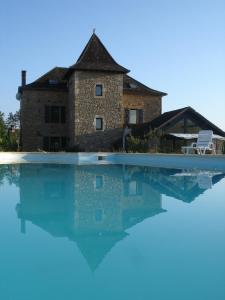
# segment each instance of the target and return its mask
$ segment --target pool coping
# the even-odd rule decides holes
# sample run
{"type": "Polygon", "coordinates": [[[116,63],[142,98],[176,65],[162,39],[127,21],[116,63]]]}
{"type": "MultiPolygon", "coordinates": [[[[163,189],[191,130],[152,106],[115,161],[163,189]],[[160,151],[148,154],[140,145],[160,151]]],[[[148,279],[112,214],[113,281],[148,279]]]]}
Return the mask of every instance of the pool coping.
{"type": "Polygon", "coordinates": [[[147,153],[131,153],[109,152],[80,152],[76,153],[68,152],[50,152],[52,153],[44,152],[0,152],[0,164],[34,163],[42,163],[75,164],[79,165],[86,164],[122,164],[148,166],[183,169],[201,169],[225,171],[225,155],[205,155],[203,156],[190,154],[186,155],[181,154],[147,153]]]}

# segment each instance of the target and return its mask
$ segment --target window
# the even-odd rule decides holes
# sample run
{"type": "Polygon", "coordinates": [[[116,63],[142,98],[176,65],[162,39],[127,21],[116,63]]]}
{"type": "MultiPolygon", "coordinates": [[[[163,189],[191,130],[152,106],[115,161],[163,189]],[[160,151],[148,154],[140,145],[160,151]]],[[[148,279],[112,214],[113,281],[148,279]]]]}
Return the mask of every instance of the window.
{"type": "Polygon", "coordinates": [[[59,81],[55,79],[49,79],[49,84],[51,85],[55,85],[59,83],[59,81]]]}
{"type": "Polygon", "coordinates": [[[103,96],[103,88],[102,84],[96,84],[95,89],[95,96],[99,97],[103,96]]]}
{"type": "Polygon", "coordinates": [[[103,210],[101,209],[96,209],[95,212],[95,221],[97,222],[101,222],[103,219],[103,210]]]}
{"type": "Polygon", "coordinates": [[[66,137],[52,137],[46,136],[44,137],[43,138],[43,150],[47,151],[51,151],[55,152],[56,151],[65,150],[65,149],[67,145],[68,138],[66,137]]]}
{"type": "Polygon", "coordinates": [[[103,130],[103,118],[101,117],[96,117],[95,122],[96,131],[97,130],[103,130]]]}
{"type": "Polygon", "coordinates": [[[143,110],[141,109],[126,109],[125,112],[125,123],[128,124],[142,124],[143,122],[143,110]]]}
{"type": "Polygon", "coordinates": [[[130,111],[129,109],[129,123],[132,124],[137,124],[137,110],[135,110],[131,109],[130,111]]]}
{"type": "Polygon", "coordinates": [[[125,183],[124,188],[124,194],[126,197],[133,196],[141,196],[142,194],[142,182],[140,181],[132,180],[130,181],[125,183]]]}
{"type": "Polygon", "coordinates": [[[45,106],[45,122],[48,123],[65,123],[66,121],[66,114],[65,107],[63,106],[45,106]]]}
{"type": "Polygon", "coordinates": [[[45,182],[44,185],[44,189],[45,199],[62,200],[65,196],[65,183],[63,182],[45,182]]]}
{"type": "Polygon", "coordinates": [[[103,188],[103,184],[104,180],[103,181],[103,176],[97,175],[95,179],[94,185],[95,183],[95,189],[98,190],[103,188]]]}
{"type": "Polygon", "coordinates": [[[129,88],[136,89],[137,87],[137,85],[133,83],[129,83],[129,88]]]}

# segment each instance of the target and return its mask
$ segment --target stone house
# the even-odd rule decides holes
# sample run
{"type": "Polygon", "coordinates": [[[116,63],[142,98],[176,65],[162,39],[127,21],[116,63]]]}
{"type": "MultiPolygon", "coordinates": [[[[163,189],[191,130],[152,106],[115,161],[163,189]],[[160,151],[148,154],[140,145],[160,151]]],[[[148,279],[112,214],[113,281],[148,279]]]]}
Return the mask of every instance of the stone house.
{"type": "Polygon", "coordinates": [[[55,67],[32,83],[26,84],[26,71],[22,71],[22,83],[18,90],[17,98],[20,100],[21,112],[21,147],[23,151],[35,151],[39,150],[52,151],[59,151],[68,149],[72,150],[76,149],[86,151],[103,151],[112,150],[114,144],[117,140],[122,138],[123,133],[123,129],[126,125],[146,123],[161,115],[162,107],[162,97],[167,94],[148,87],[127,75],[130,71],[123,67],[116,62],[109,53],[96,34],[94,32],[75,64],[68,68],[55,67]]]}

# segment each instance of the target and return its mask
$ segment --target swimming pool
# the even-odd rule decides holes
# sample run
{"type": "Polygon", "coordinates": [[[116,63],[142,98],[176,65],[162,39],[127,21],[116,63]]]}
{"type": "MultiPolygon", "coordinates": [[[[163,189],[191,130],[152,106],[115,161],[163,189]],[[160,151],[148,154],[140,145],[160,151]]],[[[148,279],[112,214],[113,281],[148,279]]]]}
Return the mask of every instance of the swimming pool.
{"type": "Polygon", "coordinates": [[[110,165],[37,164],[0,164],[0,233],[1,239],[0,254],[0,298],[6,300],[43,300],[52,299],[56,300],[85,299],[102,300],[120,299],[139,300],[145,299],[162,300],[221,300],[225,298],[225,192],[225,171],[212,170],[180,169],[115,164],[110,165]]]}

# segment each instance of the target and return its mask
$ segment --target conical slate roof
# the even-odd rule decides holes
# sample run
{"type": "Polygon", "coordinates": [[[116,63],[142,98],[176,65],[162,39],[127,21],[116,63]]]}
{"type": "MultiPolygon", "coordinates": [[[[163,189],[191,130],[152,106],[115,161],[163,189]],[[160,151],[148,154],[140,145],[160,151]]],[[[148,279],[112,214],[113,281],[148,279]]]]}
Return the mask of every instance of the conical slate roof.
{"type": "Polygon", "coordinates": [[[93,33],[90,39],[81,54],[76,63],[70,67],[69,73],[70,73],[74,70],[79,70],[100,71],[107,71],[112,72],[127,73],[130,71],[129,70],[123,67],[116,62],[112,57],[95,33],[93,33]]]}
{"type": "Polygon", "coordinates": [[[85,236],[75,237],[75,241],[79,249],[86,261],[90,269],[94,272],[98,267],[100,265],[104,258],[110,251],[115,245],[117,243],[125,238],[125,237],[129,234],[123,231],[122,232],[114,233],[108,233],[104,234],[101,236],[95,235],[85,236]]]}

